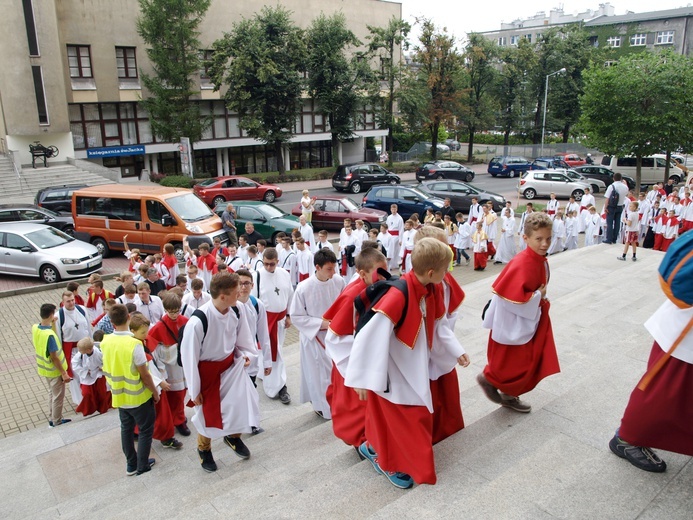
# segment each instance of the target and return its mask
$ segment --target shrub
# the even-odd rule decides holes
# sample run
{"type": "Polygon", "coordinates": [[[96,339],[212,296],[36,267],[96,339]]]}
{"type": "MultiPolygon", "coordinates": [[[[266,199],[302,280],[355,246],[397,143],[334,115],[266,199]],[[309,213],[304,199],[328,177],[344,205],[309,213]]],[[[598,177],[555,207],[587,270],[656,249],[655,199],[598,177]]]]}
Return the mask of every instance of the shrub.
{"type": "Polygon", "coordinates": [[[158,173],[152,172],[150,174],[150,180],[151,182],[160,183],[162,179],[163,179],[167,176],[166,175],[162,173],[158,173]]]}
{"type": "Polygon", "coordinates": [[[193,184],[193,180],[186,176],[178,175],[173,176],[167,176],[161,180],[160,185],[168,187],[172,187],[191,188],[193,184]]]}

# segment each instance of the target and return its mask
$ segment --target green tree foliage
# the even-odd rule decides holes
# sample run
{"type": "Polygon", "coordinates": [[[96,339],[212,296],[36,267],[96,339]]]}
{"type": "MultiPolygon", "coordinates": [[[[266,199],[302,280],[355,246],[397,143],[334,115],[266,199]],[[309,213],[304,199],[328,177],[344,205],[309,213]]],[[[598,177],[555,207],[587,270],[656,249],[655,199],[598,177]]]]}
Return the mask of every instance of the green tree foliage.
{"type": "Polygon", "coordinates": [[[192,143],[200,140],[203,132],[210,121],[201,118],[198,104],[190,101],[192,97],[200,92],[193,79],[201,67],[199,34],[197,29],[210,4],[210,0],[139,0],[141,14],[137,22],[137,29],[147,46],[146,51],[155,73],[151,76],[140,71],[140,77],[148,96],[143,99],[142,104],[148,112],[153,133],[163,141],[177,142],[182,136],[189,137],[192,143]]]}
{"type": "Polygon", "coordinates": [[[399,51],[408,49],[409,44],[407,38],[411,28],[409,23],[393,16],[386,27],[367,26],[370,33],[368,37],[369,42],[368,49],[375,62],[375,66],[380,69],[380,80],[386,84],[385,98],[381,104],[383,110],[379,114],[380,126],[388,128],[387,147],[389,159],[387,164],[392,165],[393,149],[393,128],[395,127],[394,106],[400,83],[402,68],[397,58],[399,51]]]}
{"type": "Polygon", "coordinates": [[[586,134],[589,144],[610,155],[637,157],[636,191],[641,187],[641,158],[664,150],[689,149],[693,142],[693,132],[688,117],[693,107],[693,93],[689,86],[693,80],[693,62],[691,58],[668,51],[659,53],[641,53],[623,57],[610,68],[595,64],[584,73],[584,94],[580,101],[582,111],[579,126],[581,131],[586,134]]]}
{"type": "Polygon", "coordinates": [[[364,54],[353,50],[362,44],[347,26],[345,17],[341,13],[328,17],[322,14],[313,21],[307,32],[307,51],[308,91],[317,104],[317,108],[328,122],[332,138],[333,161],[335,166],[339,166],[339,141],[352,138],[356,111],[366,103],[367,96],[363,94],[367,88],[377,84],[364,54]]]}
{"type": "Polygon", "coordinates": [[[301,112],[307,51],[304,32],[291,21],[290,12],[279,6],[275,7],[265,7],[251,19],[244,19],[234,24],[232,31],[214,43],[214,51],[210,75],[217,91],[227,85],[224,97],[229,109],[239,114],[239,125],[249,136],[274,146],[277,166],[280,176],[286,172],[283,147],[293,135],[295,123],[301,112]]]}

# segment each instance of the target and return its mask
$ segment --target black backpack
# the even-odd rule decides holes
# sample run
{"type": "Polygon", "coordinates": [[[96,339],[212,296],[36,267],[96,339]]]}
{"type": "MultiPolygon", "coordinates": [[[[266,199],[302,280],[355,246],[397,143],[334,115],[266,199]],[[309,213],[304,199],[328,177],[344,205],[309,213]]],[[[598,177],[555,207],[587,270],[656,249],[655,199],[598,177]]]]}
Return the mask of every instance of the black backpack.
{"type": "MultiPolygon", "coordinates": [[[[207,333],[208,327],[208,320],[206,314],[199,309],[197,309],[192,313],[191,317],[196,316],[201,321],[203,328],[203,334],[202,343],[203,343],[207,333]]],[[[181,327],[178,332],[178,343],[177,362],[178,366],[182,366],[181,353],[181,347],[187,323],[181,327]]],[[[237,307],[234,306],[232,307],[238,319],[240,317],[240,313],[237,307]]]]}
{"type": "MultiPolygon", "coordinates": [[[[396,277],[392,277],[388,272],[379,267],[378,273],[387,279],[377,281],[362,291],[354,300],[354,306],[357,316],[357,321],[354,336],[366,325],[375,314],[373,307],[389,290],[393,288],[402,292],[407,303],[408,292],[406,280],[396,277]]],[[[405,320],[406,314],[406,308],[404,308],[401,317],[395,325],[395,329],[399,328],[405,320]]]]}
{"type": "Polygon", "coordinates": [[[618,205],[620,197],[615,185],[613,183],[611,186],[611,193],[609,196],[607,203],[607,207],[612,208],[616,208],[618,205]]]}

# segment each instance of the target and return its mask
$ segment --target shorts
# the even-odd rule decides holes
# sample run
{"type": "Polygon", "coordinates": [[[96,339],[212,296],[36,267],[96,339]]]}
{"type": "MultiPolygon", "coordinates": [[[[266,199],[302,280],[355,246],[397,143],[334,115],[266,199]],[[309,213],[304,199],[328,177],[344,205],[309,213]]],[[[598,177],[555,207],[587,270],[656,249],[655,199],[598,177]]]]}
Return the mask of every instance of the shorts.
{"type": "Polygon", "coordinates": [[[626,234],[626,243],[629,243],[638,242],[639,238],[638,233],[637,231],[628,231],[626,234]]]}

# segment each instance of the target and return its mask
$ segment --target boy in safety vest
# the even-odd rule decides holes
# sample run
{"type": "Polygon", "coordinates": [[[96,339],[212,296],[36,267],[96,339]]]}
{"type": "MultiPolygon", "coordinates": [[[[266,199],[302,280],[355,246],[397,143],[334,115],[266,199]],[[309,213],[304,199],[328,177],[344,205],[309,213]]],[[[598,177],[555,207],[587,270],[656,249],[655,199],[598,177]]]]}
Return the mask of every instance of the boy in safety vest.
{"type": "Polygon", "coordinates": [[[70,422],[70,419],[64,419],[62,415],[65,390],[65,384],[71,380],[67,372],[68,366],[59,338],[54,329],[56,305],[46,303],[40,306],[40,324],[32,325],[32,337],[36,355],[38,375],[47,378],[49,390],[49,428],[70,422]]]}
{"type": "Polygon", "coordinates": [[[149,472],[156,459],[149,458],[155,421],[155,403],[160,400],[148,367],[143,344],[132,335],[128,328],[129,314],[125,305],[117,304],[108,313],[115,331],[104,338],[100,345],[103,355],[103,372],[111,388],[113,408],[118,408],[121,424],[121,444],[127,463],[126,475],[131,476],[149,472]],[[135,426],[139,428],[137,451],[134,445],[134,436],[135,426]]]}

